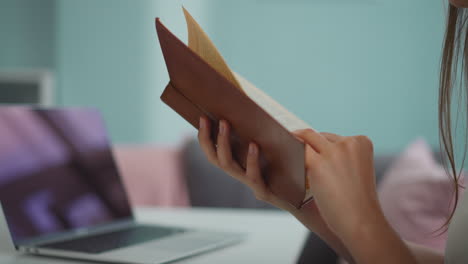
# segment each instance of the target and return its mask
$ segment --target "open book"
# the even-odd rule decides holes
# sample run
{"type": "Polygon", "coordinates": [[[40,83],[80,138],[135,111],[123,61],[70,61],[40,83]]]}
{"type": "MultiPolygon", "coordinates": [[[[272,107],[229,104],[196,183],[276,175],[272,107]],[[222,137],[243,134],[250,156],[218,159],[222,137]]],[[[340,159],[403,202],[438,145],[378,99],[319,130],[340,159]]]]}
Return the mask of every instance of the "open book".
{"type": "Polygon", "coordinates": [[[183,9],[187,23],[188,33],[188,46],[172,34],[161,22],[157,17],[156,22],[156,28],[170,78],[170,82],[160,98],[175,111],[198,129],[200,116],[204,115],[209,117],[213,122],[212,138],[216,139],[218,122],[223,119],[228,121],[232,127],[231,143],[234,157],[239,164],[245,168],[245,163],[249,142],[255,142],[259,146],[261,169],[268,185],[274,194],[287,201],[298,208],[312,198],[307,182],[304,163],[305,145],[290,132],[298,129],[311,128],[306,123],[297,117],[261,90],[233,71],[229,67],[213,43],[187,10],[183,9]]]}

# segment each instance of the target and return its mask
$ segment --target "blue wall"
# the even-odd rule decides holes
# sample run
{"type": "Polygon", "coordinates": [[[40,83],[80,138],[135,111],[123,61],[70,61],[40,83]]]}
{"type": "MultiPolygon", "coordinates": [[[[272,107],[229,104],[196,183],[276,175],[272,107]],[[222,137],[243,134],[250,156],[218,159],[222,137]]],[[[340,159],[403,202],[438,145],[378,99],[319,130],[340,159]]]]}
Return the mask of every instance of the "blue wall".
{"type": "Polygon", "coordinates": [[[328,0],[299,1],[259,0],[220,1],[216,0],[184,1],[75,0],[45,1],[8,0],[0,2],[0,67],[16,66],[49,67],[56,70],[59,104],[94,106],[102,110],[114,142],[178,142],[183,135],[195,132],[185,122],[159,101],[159,97],[168,79],[154,29],[154,17],[159,16],[179,36],[185,39],[186,31],[180,4],[183,3],[208,32],[233,68],[278,100],[317,129],[346,135],[367,134],[374,140],[377,151],[397,151],[418,135],[426,137],[432,145],[437,146],[437,89],[438,67],[444,24],[444,8],[442,0],[328,0]],[[20,17],[5,10],[14,5],[20,17]],[[4,27],[12,21],[17,21],[18,25],[4,27]],[[43,20],[34,19],[36,14],[40,14],[43,20]]]}

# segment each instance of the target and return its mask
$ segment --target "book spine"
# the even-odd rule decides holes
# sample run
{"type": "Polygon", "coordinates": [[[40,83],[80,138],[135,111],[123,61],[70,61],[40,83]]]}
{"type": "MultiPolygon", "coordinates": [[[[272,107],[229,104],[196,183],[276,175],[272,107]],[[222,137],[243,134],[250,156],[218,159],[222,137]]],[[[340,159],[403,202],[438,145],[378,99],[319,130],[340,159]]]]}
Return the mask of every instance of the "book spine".
{"type": "Polygon", "coordinates": [[[161,100],[167,105],[181,116],[188,122],[197,129],[199,128],[199,121],[201,116],[205,116],[209,117],[212,121],[212,127],[211,136],[213,140],[217,138],[218,124],[217,120],[215,120],[211,114],[205,111],[199,107],[191,101],[180,92],[170,83],[166,87],[161,96],[161,100]]]}

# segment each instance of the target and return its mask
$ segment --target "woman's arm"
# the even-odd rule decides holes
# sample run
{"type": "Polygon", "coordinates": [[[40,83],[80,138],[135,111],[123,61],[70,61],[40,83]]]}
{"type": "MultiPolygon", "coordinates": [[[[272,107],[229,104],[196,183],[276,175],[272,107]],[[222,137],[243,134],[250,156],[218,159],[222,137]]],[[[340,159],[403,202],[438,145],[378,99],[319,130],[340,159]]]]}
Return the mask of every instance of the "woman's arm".
{"type": "MultiPolygon", "coordinates": [[[[409,249],[416,260],[420,264],[444,264],[444,255],[440,252],[434,250],[408,241],[403,241],[409,249]]],[[[319,228],[315,227],[316,234],[335,251],[335,253],[347,261],[348,264],[352,264],[359,263],[354,261],[349,251],[338,237],[327,228],[319,228]]],[[[385,257],[382,255],[378,258],[382,259],[385,257]]],[[[369,249],[373,248],[372,244],[369,249]]],[[[359,243],[359,241],[355,241],[355,243],[359,243]]],[[[379,260],[378,263],[382,263],[379,260]]]]}
{"type": "Polygon", "coordinates": [[[413,250],[404,242],[388,223],[383,216],[378,215],[377,210],[374,210],[375,216],[370,215],[366,216],[372,221],[367,221],[346,232],[341,233],[341,236],[346,246],[357,263],[364,264],[379,263],[383,264],[388,263],[394,263],[407,264],[422,263],[418,261],[419,251],[413,250]]]}
{"type": "MultiPolygon", "coordinates": [[[[403,241],[404,245],[399,246],[406,246],[419,264],[444,264],[444,257],[442,253],[426,247],[410,242],[402,240],[395,233],[390,226],[386,226],[392,234],[399,244],[403,241]]],[[[338,255],[346,260],[349,264],[362,263],[364,262],[355,262],[349,250],[343,243],[329,228],[314,226],[314,229],[308,228],[314,230],[316,234],[334,250],[338,255]]],[[[372,242],[372,238],[375,238],[378,240],[382,240],[384,228],[379,228],[378,231],[379,235],[372,235],[369,233],[366,235],[371,237],[371,240],[364,239],[364,237],[356,234],[351,242],[351,245],[355,244],[358,250],[363,249],[363,254],[368,255],[374,251],[378,243],[372,242]],[[359,237],[363,237],[362,241],[359,237]]],[[[395,249],[393,246],[392,250],[387,250],[384,245],[381,246],[383,253],[375,250],[376,259],[375,263],[385,263],[386,256],[385,255],[389,253],[394,255],[395,249]]],[[[386,236],[387,240],[390,237],[386,236]]],[[[388,259],[394,259],[392,257],[388,259]]],[[[326,225],[323,221],[322,223],[326,225]]],[[[391,261],[387,263],[392,263],[391,261]]]]}
{"type": "Polygon", "coordinates": [[[444,257],[441,253],[429,248],[409,242],[400,239],[391,228],[385,232],[383,228],[379,228],[380,237],[370,232],[364,237],[362,242],[355,240],[351,250],[355,259],[357,260],[356,263],[407,263],[430,264],[444,264],[444,257]],[[389,236],[386,232],[394,233],[389,236]],[[410,258],[407,253],[409,253],[413,256],[410,258]],[[408,250],[410,252],[404,252],[408,250]]]}

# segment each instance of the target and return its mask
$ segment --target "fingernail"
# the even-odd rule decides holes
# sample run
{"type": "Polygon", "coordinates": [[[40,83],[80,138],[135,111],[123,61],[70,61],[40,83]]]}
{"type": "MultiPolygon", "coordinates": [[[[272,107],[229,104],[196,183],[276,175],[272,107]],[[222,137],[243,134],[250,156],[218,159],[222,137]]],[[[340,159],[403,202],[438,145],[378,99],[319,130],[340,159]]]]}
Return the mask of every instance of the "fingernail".
{"type": "Polygon", "coordinates": [[[256,148],[254,144],[250,144],[249,147],[249,154],[252,155],[256,154],[256,148]]]}
{"type": "Polygon", "coordinates": [[[202,117],[200,117],[199,124],[199,128],[203,129],[205,126],[204,121],[202,117]]]}
{"type": "Polygon", "coordinates": [[[220,121],[219,126],[219,133],[220,135],[224,135],[225,131],[225,125],[223,121],[220,121]]]}

